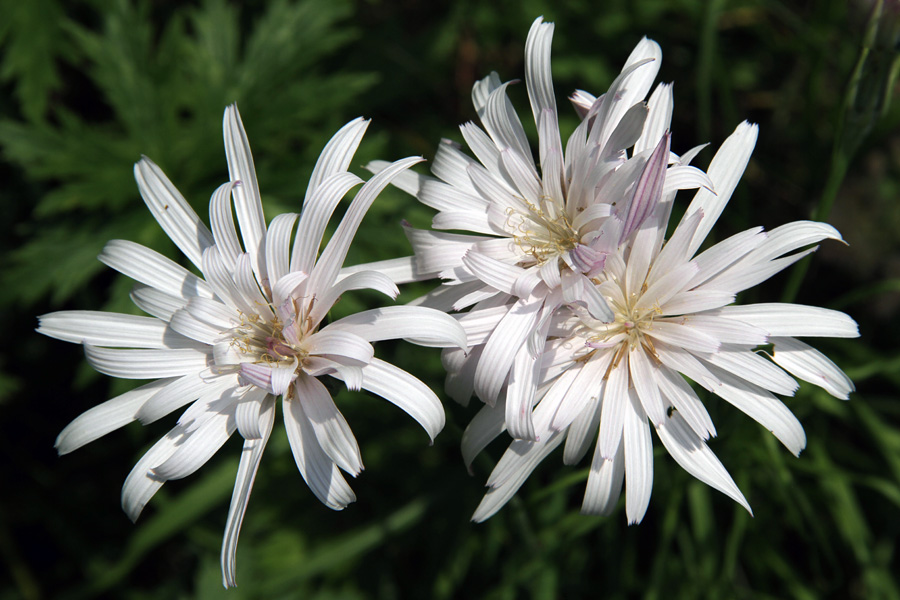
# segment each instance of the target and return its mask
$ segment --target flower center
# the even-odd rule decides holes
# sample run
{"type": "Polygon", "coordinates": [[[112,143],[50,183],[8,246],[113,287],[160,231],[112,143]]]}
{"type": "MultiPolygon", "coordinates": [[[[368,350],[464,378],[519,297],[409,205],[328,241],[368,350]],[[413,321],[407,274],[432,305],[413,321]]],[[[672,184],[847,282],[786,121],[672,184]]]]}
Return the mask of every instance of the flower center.
{"type": "Polygon", "coordinates": [[[526,266],[543,263],[551,259],[557,258],[566,252],[575,248],[580,238],[573,227],[565,210],[552,198],[543,195],[538,206],[526,201],[528,212],[520,212],[509,208],[507,226],[513,233],[513,238],[516,244],[531,259],[526,259],[526,266]]]}

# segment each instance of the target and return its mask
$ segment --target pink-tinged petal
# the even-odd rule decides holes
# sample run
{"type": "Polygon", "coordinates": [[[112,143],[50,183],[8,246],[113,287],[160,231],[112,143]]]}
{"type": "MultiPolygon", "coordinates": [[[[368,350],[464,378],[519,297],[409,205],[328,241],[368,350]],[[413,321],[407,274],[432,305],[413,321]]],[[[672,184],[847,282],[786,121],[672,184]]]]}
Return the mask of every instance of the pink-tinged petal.
{"type": "Polygon", "coordinates": [[[661,139],[646,163],[636,184],[629,206],[621,239],[625,240],[645,222],[659,203],[664,185],[671,138],[671,134],[666,134],[661,139]]]}
{"type": "Polygon", "coordinates": [[[653,461],[652,442],[647,417],[635,393],[629,389],[625,414],[623,434],[624,441],[626,493],[626,514],[629,524],[639,523],[643,518],[648,507],[652,491],[653,475],[653,461]]]}
{"type": "Polygon", "coordinates": [[[836,398],[847,400],[850,393],[855,390],[854,384],[840,368],[823,354],[815,349],[800,341],[789,337],[774,337],[769,340],[774,346],[773,359],[777,364],[798,378],[820,387],[836,398]]]}
{"type": "Polygon", "coordinates": [[[363,183],[361,179],[352,173],[344,172],[337,172],[325,179],[317,187],[315,191],[304,203],[294,241],[290,264],[290,272],[300,271],[309,273],[314,265],[325,229],[337,205],[347,192],[358,184],[363,183]]]}
{"type": "Polygon", "coordinates": [[[370,122],[362,117],[357,117],[346,124],[329,140],[319,157],[311,176],[304,201],[304,207],[309,203],[313,195],[319,191],[319,187],[328,179],[336,174],[346,172],[370,122]]]}
{"type": "Polygon", "coordinates": [[[510,472],[504,478],[503,483],[491,488],[486,494],[472,516],[472,520],[476,522],[482,522],[490,517],[503,507],[511,498],[541,461],[553,451],[563,440],[565,436],[561,432],[551,435],[546,441],[536,442],[514,441],[501,459],[494,471],[496,473],[503,462],[503,469],[510,472]]]}
{"type": "Polygon", "coordinates": [[[55,446],[60,455],[67,454],[135,420],[142,406],[160,390],[173,381],[172,379],[161,379],[147,384],[113,398],[84,412],[63,429],[56,439],[55,446]]]}
{"type": "Polygon", "coordinates": [[[112,240],[105,245],[98,258],[101,262],[129,277],[172,296],[184,298],[195,296],[213,297],[213,294],[206,282],[157,252],[136,243],[124,240],[112,240]]]}
{"type": "Polygon", "coordinates": [[[193,349],[109,349],[85,345],[85,352],[88,362],[98,371],[110,376],[128,379],[151,379],[181,376],[189,373],[202,371],[209,366],[210,354],[193,349]]]}
{"type": "Polygon", "coordinates": [[[426,431],[432,440],[441,430],[445,423],[444,411],[440,401],[431,389],[413,376],[398,368],[374,357],[371,362],[362,369],[363,373],[362,388],[382,397],[402,409],[420,424],[426,431]]]}
{"type": "Polygon", "coordinates": [[[756,143],[758,132],[758,126],[743,121],[725,141],[716,154],[707,170],[707,174],[714,184],[715,193],[705,188],[699,190],[685,213],[684,219],[688,218],[697,210],[703,210],[704,216],[690,244],[690,253],[693,254],[701,245],[718,219],[729,200],[747,165],[756,143]]]}
{"type": "Polygon", "coordinates": [[[337,510],[341,510],[357,499],[355,495],[332,460],[325,454],[316,437],[315,433],[301,402],[286,400],[282,404],[285,425],[291,449],[300,473],[315,496],[328,507],[337,510]]]}
{"type": "Polygon", "coordinates": [[[717,313],[721,316],[745,322],[764,330],[771,336],[786,337],[830,337],[853,338],[859,336],[858,326],[854,320],[844,313],[837,311],[818,307],[783,303],[762,303],[758,304],[722,307],[717,313]]]}
{"type": "Polygon", "coordinates": [[[202,222],[197,214],[158,166],[144,156],[134,167],[134,175],[142,197],[156,220],[169,237],[189,260],[199,268],[203,250],[214,243],[212,234],[202,222]]]}
{"type": "Polygon", "coordinates": [[[223,583],[226,588],[236,586],[235,558],[240,530],[262,455],[270,435],[274,423],[275,405],[274,398],[269,396],[259,414],[257,428],[261,434],[257,439],[245,439],[237,473],[224,533],[220,560],[223,574],[223,583]]]}
{"type": "Polygon", "coordinates": [[[255,169],[249,143],[235,103],[226,108],[223,123],[226,157],[229,169],[229,180],[240,183],[232,189],[237,218],[245,250],[250,256],[253,270],[259,280],[267,279],[264,258],[261,254],[261,247],[266,231],[266,227],[255,169]]]}
{"type": "Polygon", "coordinates": [[[321,331],[341,330],[350,332],[369,342],[391,339],[406,339],[410,342],[425,346],[449,347],[453,346],[463,349],[475,342],[467,342],[467,329],[459,323],[470,315],[477,316],[488,311],[476,311],[463,315],[458,321],[445,313],[430,308],[410,306],[392,306],[379,308],[358,312],[333,322],[321,331]]]}
{"type": "Polygon", "coordinates": [[[668,452],[683,469],[704,483],[726,495],[740,504],[752,515],[752,511],[745,498],[725,468],[703,441],[697,437],[677,412],[669,416],[666,423],[656,428],[658,436],[668,452]]]}
{"type": "Polygon", "coordinates": [[[357,441],[345,419],[336,406],[325,386],[317,378],[301,375],[294,384],[295,395],[290,402],[302,402],[304,411],[308,418],[319,444],[325,453],[337,466],[355,477],[364,469],[357,441]]]}
{"type": "Polygon", "coordinates": [[[252,385],[276,396],[285,394],[293,381],[297,376],[296,365],[273,366],[257,363],[244,362],[240,364],[240,381],[245,385],[252,385]]]}
{"type": "Polygon", "coordinates": [[[581,514],[606,516],[611,514],[615,508],[621,492],[625,475],[625,457],[624,442],[620,436],[618,444],[612,458],[604,458],[599,448],[599,444],[595,447],[581,510],[581,514]]]}

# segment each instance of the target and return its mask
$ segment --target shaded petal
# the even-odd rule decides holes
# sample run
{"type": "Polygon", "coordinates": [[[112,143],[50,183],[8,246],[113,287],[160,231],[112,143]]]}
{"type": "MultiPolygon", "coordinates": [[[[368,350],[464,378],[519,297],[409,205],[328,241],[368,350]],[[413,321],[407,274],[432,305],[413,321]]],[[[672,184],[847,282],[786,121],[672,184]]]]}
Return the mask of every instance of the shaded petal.
{"type": "Polygon", "coordinates": [[[174,297],[187,298],[194,296],[213,297],[212,292],[206,282],[169,259],[154,251],[139,244],[124,240],[110,240],[97,258],[108,266],[137,281],[157,289],[174,297]]]}
{"type": "Polygon", "coordinates": [[[106,349],[85,344],[85,352],[88,362],[98,371],[107,375],[129,379],[152,379],[179,376],[204,370],[209,366],[210,355],[194,349],[106,349]]]}
{"type": "Polygon", "coordinates": [[[852,381],[838,366],[819,351],[798,340],[787,337],[774,337],[769,340],[774,346],[773,359],[777,364],[798,378],[820,387],[836,398],[848,399],[850,392],[855,391],[855,387],[852,381]]]}
{"type": "MultiPolygon", "coordinates": [[[[463,349],[467,346],[466,332],[457,320],[443,312],[424,307],[408,306],[380,307],[379,308],[358,312],[333,322],[321,331],[342,330],[350,332],[369,342],[404,338],[413,343],[426,346],[448,347],[453,346],[463,349]]],[[[486,311],[475,311],[475,315],[486,311]]]]}
{"type": "Polygon", "coordinates": [[[290,402],[301,402],[320,446],[327,456],[339,467],[355,477],[363,468],[360,452],[357,442],[347,422],[336,406],[331,396],[323,384],[316,377],[300,376],[294,384],[296,395],[290,402]]]}
{"type": "Polygon", "coordinates": [[[432,440],[441,430],[445,423],[444,411],[439,399],[430,388],[408,373],[374,357],[369,364],[362,368],[363,374],[362,388],[382,397],[405,411],[424,428],[432,440]]]}

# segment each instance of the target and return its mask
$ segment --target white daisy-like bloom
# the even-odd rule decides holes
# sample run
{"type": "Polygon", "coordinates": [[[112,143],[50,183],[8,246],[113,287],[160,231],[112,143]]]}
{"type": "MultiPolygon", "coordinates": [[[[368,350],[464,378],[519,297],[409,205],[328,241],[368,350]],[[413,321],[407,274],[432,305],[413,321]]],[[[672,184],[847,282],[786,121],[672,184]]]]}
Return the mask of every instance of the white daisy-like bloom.
{"type": "Polygon", "coordinates": [[[361,118],[349,122],[328,142],[313,171],[301,214],[279,214],[266,228],[250,146],[236,106],[226,108],[223,128],[230,181],[217,189],[210,199],[211,232],[160,169],[146,157],[137,163],[134,172],[142,197],[163,229],[201,273],[202,278],[149,248],[123,239],[109,242],[99,257],[102,262],[139,282],[131,297],[150,317],[90,311],[62,311],[41,316],[38,332],[66,341],[84,344],[87,359],[96,370],[114,377],[155,380],[86,411],[62,431],[55,444],[63,455],[135,420],[147,424],[189,404],[174,428],[139,459],[122,488],[122,507],[133,521],[165,481],[184,478],[203,466],[236,430],[245,439],[224,534],[221,560],[225,587],[235,585],[235,554],[240,528],[263,451],[274,425],[276,400],[280,396],[284,422],[296,465],[312,492],[327,506],[338,511],[356,499],[340,470],[355,476],[364,468],[357,441],[319,376],[327,375],[342,381],[351,390],[365,389],[395,404],[417,421],[432,439],[443,428],[445,416],[440,401],[428,387],[407,372],[374,357],[372,341],[414,337],[422,343],[466,347],[465,333],[454,319],[431,308],[399,306],[368,310],[325,324],[326,315],[343,293],[367,287],[395,298],[398,288],[385,274],[375,271],[340,272],[351,241],[368,207],[393,178],[421,159],[414,157],[399,160],[371,178],[358,191],[333,235],[319,255],[324,230],[341,198],[363,180],[346,170],[369,123],[361,118]],[[232,215],[232,198],[240,236],[232,215]]]}
{"type": "MultiPolygon", "coordinates": [[[[435,178],[406,173],[394,183],[438,211],[432,222],[435,229],[472,231],[472,235],[405,228],[416,254],[411,264],[413,279],[443,278],[444,284],[417,302],[444,310],[469,311],[459,316],[468,334],[472,349],[444,352],[448,395],[465,404],[473,393],[492,406],[507,383],[507,425],[514,438],[534,439],[531,411],[534,400],[534,356],[540,353],[552,315],[563,305],[580,304],[597,320],[611,321],[615,314],[590,280],[603,272],[607,257],[630,240],[660,203],[665,207],[654,214],[666,217],[676,190],[712,186],[703,171],[687,165],[696,149],[680,158],[670,152],[671,85],[660,85],[645,102],[660,65],[661,53],[658,44],[645,38],[637,45],[608,91],[598,99],[580,90],[572,99],[583,120],[563,147],[551,74],[551,43],[554,26],[537,18],[529,31],[525,51],[525,81],[539,139],[539,167],[535,163],[525,130],[507,95],[507,86],[495,73],[475,84],[472,97],[484,129],[471,122],[461,126],[461,132],[476,161],[447,139],[440,145],[431,167],[435,178]]],[[[372,163],[369,168],[378,173],[387,163],[372,163]]]]}
{"type": "MultiPolygon", "coordinates": [[[[846,399],[855,386],[831,360],[797,337],[858,337],[857,324],[844,313],[817,307],[783,303],[734,305],[735,295],[763,281],[816,249],[798,250],[826,239],[842,240],[839,233],[828,224],[805,221],[791,223],[766,232],[760,227],[748,229],[697,253],[729,199],[748,162],[757,137],[757,126],[744,122],[725,142],[707,169],[718,195],[700,189],[669,240],[657,243],[666,228],[650,218],[627,247],[608,258],[605,270],[596,277],[596,290],[604,296],[616,316],[610,323],[602,322],[577,306],[561,310],[552,318],[539,362],[539,402],[533,412],[536,441],[514,440],[489,476],[489,490],[472,517],[478,522],[490,517],[510,499],[537,465],[564,441],[564,463],[577,464],[597,437],[582,507],[585,514],[609,514],[626,484],[626,513],[629,523],[640,522],[648,508],[653,481],[652,429],[674,460],[689,473],[751,510],[744,496],[705,442],[717,432],[691,382],[722,398],[772,432],[796,456],[807,443],[802,425],[775,394],[791,396],[799,387],[795,377],[819,386],[837,398],[846,399]]],[[[468,426],[463,439],[463,454],[467,463],[504,429],[504,411],[499,402],[497,408],[484,407],[468,426]]]]}

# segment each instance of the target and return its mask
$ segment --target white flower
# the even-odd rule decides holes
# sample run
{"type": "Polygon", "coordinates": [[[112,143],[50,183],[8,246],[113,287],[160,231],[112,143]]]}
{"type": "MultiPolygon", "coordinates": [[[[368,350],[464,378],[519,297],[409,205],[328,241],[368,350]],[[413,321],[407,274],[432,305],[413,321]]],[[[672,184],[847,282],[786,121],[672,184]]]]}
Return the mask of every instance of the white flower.
{"type": "Polygon", "coordinates": [[[418,421],[432,438],[443,428],[445,416],[440,401],[427,386],[401,369],[375,358],[371,341],[414,337],[427,344],[465,346],[465,334],[455,320],[440,312],[422,307],[394,307],[369,310],[323,325],[323,319],[343,292],[370,287],[394,298],[399,291],[386,275],[373,271],[339,273],[350,243],[369,205],[393,178],[421,159],[412,157],[395,162],[362,185],[321,255],[317,256],[325,228],[342,196],[363,181],[346,170],[369,122],[358,118],[345,125],[326,146],[312,174],[301,214],[279,214],[266,229],[252,157],[236,105],[225,110],[223,129],[230,181],[217,189],[210,200],[211,232],[159,168],[146,157],[135,165],[135,176],[144,200],[163,229],[202,274],[202,278],[144,246],[124,240],[109,241],[99,260],[139,282],[132,295],[135,304],[153,317],[86,311],[56,312],[40,317],[39,333],[84,345],[87,359],[98,371],[115,377],[156,380],[86,411],[61,432],[55,446],[64,455],[134,420],[150,423],[189,403],[175,427],[143,456],[126,479],[122,492],[123,509],[133,521],[164,482],[190,475],[204,464],[236,430],[245,439],[224,535],[221,559],[225,586],[235,585],[234,558],[240,528],[259,463],[274,423],[276,397],[281,396],[284,422],[297,466],[313,493],[328,506],[339,511],[356,498],[339,470],[355,476],[364,468],[355,436],[318,376],[327,375],[343,381],[350,390],[366,389],[397,405],[418,421]],[[232,197],[239,226],[240,241],[232,218],[232,197]]]}
{"type": "MultiPolygon", "coordinates": [[[[563,149],[551,75],[550,50],[554,26],[537,18],[530,29],[525,48],[526,86],[539,137],[539,169],[535,164],[524,129],[496,72],[475,84],[472,97],[485,131],[471,122],[461,126],[462,134],[477,161],[446,140],[440,145],[431,168],[436,178],[406,173],[394,182],[440,212],[433,219],[433,228],[472,231],[475,235],[406,229],[415,252],[410,271],[394,280],[440,278],[448,281],[417,303],[445,310],[472,309],[461,317],[474,350],[444,352],[448,395],[465,404],[473,393],[492,406],[509,378],[507,425],[514,438],[535,439],[530,416],[534,395],[532,358],[543,344],[550,318],[562,305],[581,304],[597,319],[610,322],[614,314],[589,280],[603,272],[606,258],[630,239],[661,202],[665,206],[654,214],[664,220],[677,190],[712,185],[703,172],[687,164],[696,151],[690,151],[682,160],[670,152],[671,85],[659,85],[648,101],[644,101],[659,68],[662,53],[654,41],[642,39],[607,92],[600,99],[579,91],[572,99],[583,119],[563,149]]],[[[387,163],[373,163],[370,168],[377,173],[387,163]]]]}
{"type": "MultiPolygon", "coordinates": [[[[707,171],[719,195],[700,189],[670,239],[663,245],[656,243],[665,228],[645,224],[630,245],[609,258],[596,287],[616,313],[613,321],[605,324],[576,306],[559,312],[549,325],[549,339],[538,361],[539,402],[533,414],[536,441],[514,440],[487,480],[490,488],[472,519],[486,520],[506,503],[541,460],[565,440],[564,463],[578,463],[598,435],[582,507],[584,514],[606,514],[613,511],[624,481],[627,486],[626,512],[629,523],[640,522],[648,506],[653,480],[652,428],[675,461],[691,474],[750,509],[745,498],[705,442],[717,433],[708,413],[688,380],[719,396],[767,428],[796,456],[807,443],[801,424],[775,394],[793,395],[799,384],[787,373],[821,387],[836,397],[846,399],[854,387],[844,373],[824,355],[795,338],[802,337],[857,337],[857,324],[846,314],[818,307],[776,303],[732,306],[736,294],[765,280],[816,249],[792,252],[825,239],[842,239],[830,225],[805,221],[786,224],[767,233],[759,227],[742,232],[696,254],[725,206],[747,164],[757,137],[757,127],[743,122],[725,142],[707,171]],[[757,348],[769,344],[774,348],[769,358],[757,348]]],[[[464,433],[463,453],[467,463],[504,429],[504,412],[501,406],[481,410],[464,433]]]]}

